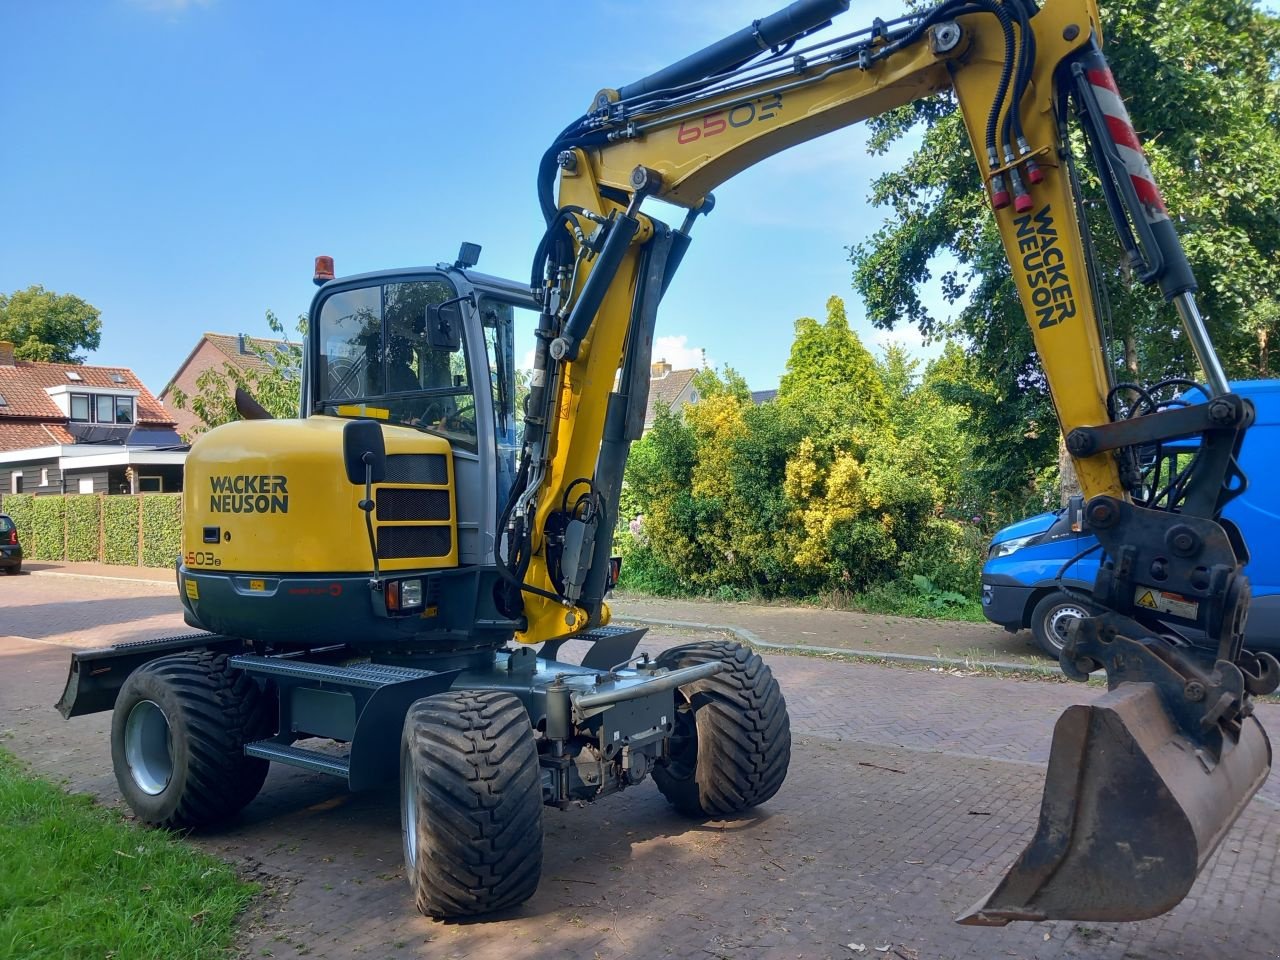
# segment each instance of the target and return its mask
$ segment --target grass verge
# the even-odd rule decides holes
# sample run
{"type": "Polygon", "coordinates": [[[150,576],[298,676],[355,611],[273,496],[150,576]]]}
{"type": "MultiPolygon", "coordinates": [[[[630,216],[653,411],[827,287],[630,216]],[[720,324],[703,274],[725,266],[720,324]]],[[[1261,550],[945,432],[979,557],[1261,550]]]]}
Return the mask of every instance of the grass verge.
{"type": "Polygon", "coordinates": [[[167,833],[139,828],[124,821],[119,814],[96,806],[90,797],[67,794],[53,784],[28,774],[18,760],[0,748],[0,924],[0,957],[28,960],[147,960],[151,958],[198,960],[228,957],[239,915],[256,892],[256,885],[241,881],[231,866],[196,850],[167,833]]]}

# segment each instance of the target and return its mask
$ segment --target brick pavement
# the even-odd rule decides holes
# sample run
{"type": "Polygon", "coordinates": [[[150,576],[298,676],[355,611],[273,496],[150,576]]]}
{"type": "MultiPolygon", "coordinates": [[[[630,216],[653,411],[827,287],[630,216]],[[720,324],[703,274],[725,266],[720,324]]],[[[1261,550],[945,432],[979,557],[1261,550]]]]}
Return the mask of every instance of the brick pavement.
{"type": "MultiPolygon", "coordinates": [[[[1268,892],[1277,879],[1280,817],[1273,802],[1254,800],[1186,902],[1166,917],[1128,925],[1053,923],[990,930],[956,927],[949,919],[988,889],[1033,828],[1050,725],[1065,704],[1097,695],[1091,688],[878,667],[801,657],[770,657],[791,708],[797,744],[790,777],[780,794],[753,817],[713,824],[693,824],[674,815],[650,783],[576,812],[546,811],[544,881],[533,899],[511,914],[481,923],[443,924],[416,916],[402,875],[395,792],[352,795],[330,778],[280,768],[237,823],[196,841],[267,879],[269,891],[247,922],[244,949],[248,956],[301,957],[806,957],[895,957],[874,949],[885,944],[913,949],[922,960],[953,957],[1112,958],[1277,957],[1280,923],[1268,892]]],[[[49,706],[60,691],[67,654],[56,645],[0,640],[0,738],[41,770],[115,803],[104,714],[63,723],[49,706]]],[[[45,639],[91,641],[91,609],[39,585],[35,602],[0,607],[0,635],[17,623],[34,625],[45,639]]],[[[156,592],[142,584],[132,596],[101,597],[108,633],[129,630],[130,603],[152,623],[165,619],[148,603],[156,592]]],[[[1263,722],[1280,730],[1280,707],[1263,705],[1263,722]]],[[[657,635],[654,647],[684,638],[657,635]]]]}

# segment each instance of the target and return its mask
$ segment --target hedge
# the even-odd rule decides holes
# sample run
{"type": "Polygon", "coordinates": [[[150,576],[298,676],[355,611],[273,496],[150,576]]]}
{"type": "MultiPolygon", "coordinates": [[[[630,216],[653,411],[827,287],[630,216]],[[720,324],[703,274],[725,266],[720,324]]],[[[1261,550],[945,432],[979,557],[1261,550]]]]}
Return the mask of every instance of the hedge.
{"type": "Polygon", "coordinates": [[[102,503],[103,516],[102,561],[108,564],[139,565],[138,551],[139,543],[138,527],[139,519],[139,506],[142,498],[137,496],[118,495],[104,497],[102,503]]]}
{"type": "Polygon", "coordinates": [[[65,541],[66,545],[65,560],[73,562],[94,562],[99,560],[100,554],[102,497],[97,495],[68,495],[65,499],[65,541]]]}
{"type": "Polygon", "coordinates": [[[151,567],[172,567],[181,553],[182,543],[181,496],[172,494],[154,494],[141,496],[143,565],[151,567]]]}
{"type": "Polygon", "coordinates": [[[182,498],[179,494],[116,495],[88,494],[50,495],[17,494],[0,497],[0,511],[10,515],[17,526],[26,557],[31,560],[82,562],[104,562],[110,564],[172,567],[181,551],[182,498]]]}
{"type": "Polygon", "coordinates": [[[65,498],[61,496],[37,496],[32,506],[32,514],[33,542],[29,547],[24,545],[24,554],[36,560],[62,560],[65,556],[65,498]]]}
{"type": "MultiPolygon", "coordinates": [[[[21,544],[34,546],[34,533],[32,525],[32,506],[36,498],[34,494],[15,494],[4,496],[0,505],[0,511],[9,515],[17,527],[21,544]]],[[[30,548],[24,545],[24,551],[30,548]]]]}

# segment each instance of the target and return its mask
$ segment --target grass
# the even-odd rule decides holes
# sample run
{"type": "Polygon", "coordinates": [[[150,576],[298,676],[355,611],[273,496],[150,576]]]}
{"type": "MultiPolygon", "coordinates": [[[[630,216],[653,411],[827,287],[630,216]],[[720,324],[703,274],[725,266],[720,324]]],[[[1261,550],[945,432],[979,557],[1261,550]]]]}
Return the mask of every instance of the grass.
{"type": "Polygon", "coordinates": [[[96,806],[90,797],[68,794],[47,781],[29,775],[12,755],[0,748],[0,958],[32,960],[148,960],[152,958],[199,960],[228,957],[239,915],[256,892],[256,886],[240,880],[231,866],[196,850],[167,833],[137,827],[125,822],[119,813],[96,806]]]}

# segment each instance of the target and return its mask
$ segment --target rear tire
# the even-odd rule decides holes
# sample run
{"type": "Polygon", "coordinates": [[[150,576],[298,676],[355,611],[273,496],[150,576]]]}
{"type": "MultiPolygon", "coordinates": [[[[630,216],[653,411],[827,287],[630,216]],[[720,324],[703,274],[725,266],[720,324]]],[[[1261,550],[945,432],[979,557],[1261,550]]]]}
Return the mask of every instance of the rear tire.
{"type": "Polygon", "coordinates": [[[653,777],[662,794],[681,812],[694,817],[729,817],[770,800],[782,785],[789,767],[791,739],[785,699],[767,664],[749,648],[733,642],[715,641],[682,645],[663,652],[657,659],[658,665],[673,669],[714,661],[725,663],[727,669],[712,677],[684,685],[678,690],[676,716],[668,758],[654,767],[653,777]]]}
{"type": "Polygon", "coordinates": [[[442,693],[415,701],[405,719],[401,750],[401,810],[406,872],[420,912],[438,920],[474,916],[514,907],[531,897],[539,883],[542,859],[542,796],[540,767],[530,719],[520,699],[502,692],[461,690],[442,693]]]}
{"type": "Polygon", "coordinates": [[[5,573],[10,576],[16,576],[20,574],[21,570],[21,564],[15,566],[6,568],[5,573]]]}
{"type": "Polygon", "coordinates": [[[200,827],[231,818],[258,794],[268,771],[269,761],[244,756],[244,744],[271,734],[268,702],[252,679],[243,672],[229,668],[227,656],[206,651],[163,657],[140,666],[123,682],[112,718],[111,747],[114,770],[121,794],[140,820],[164,827],[200,827]]]}
{"type": "Polygon", "coordinates": [[[1067,630],[1072,619],[1090,617],[1093,613],[1089,606],[1076,597],[1063,591],[1055,590],[1046,595],[1036,604],[1031,617],[1031,630],[1037,645],[1056,660],[1067,640],[1067,630]]]}

